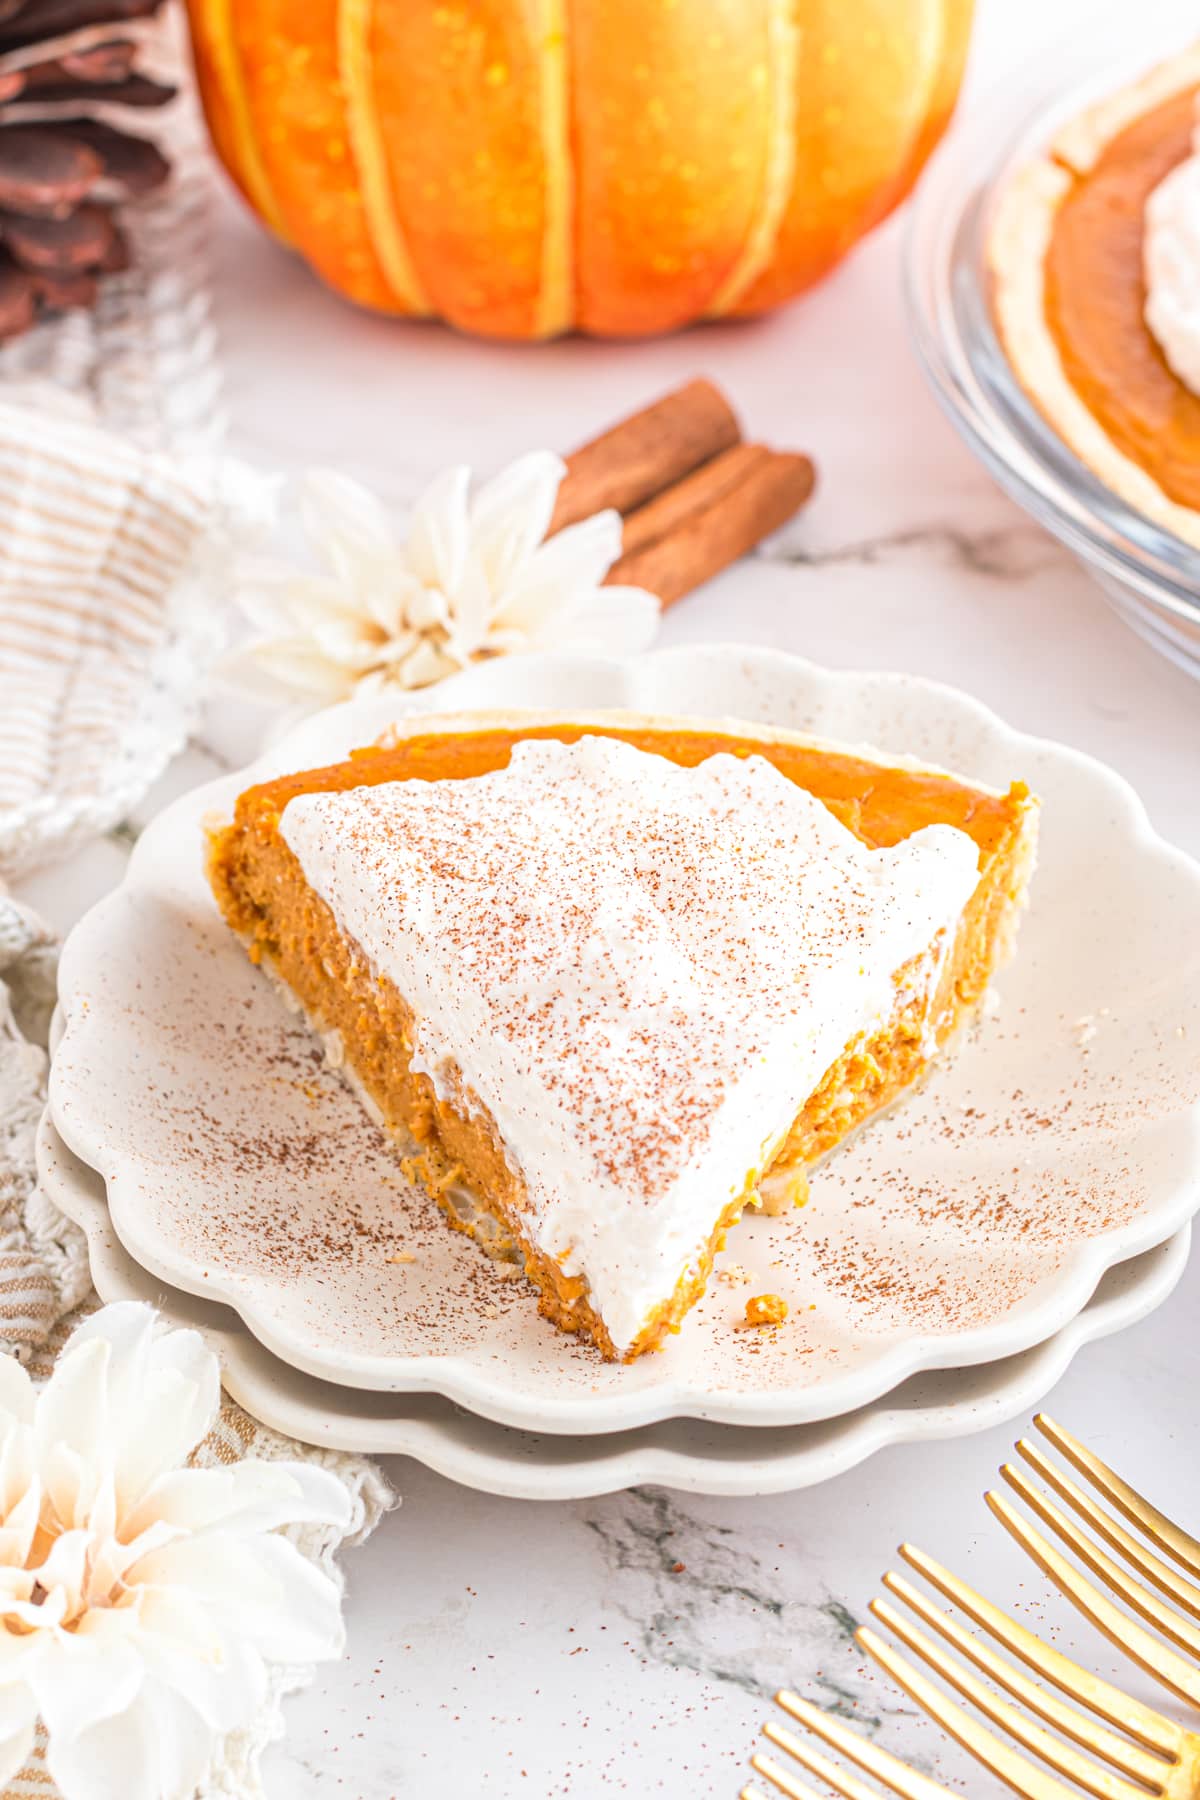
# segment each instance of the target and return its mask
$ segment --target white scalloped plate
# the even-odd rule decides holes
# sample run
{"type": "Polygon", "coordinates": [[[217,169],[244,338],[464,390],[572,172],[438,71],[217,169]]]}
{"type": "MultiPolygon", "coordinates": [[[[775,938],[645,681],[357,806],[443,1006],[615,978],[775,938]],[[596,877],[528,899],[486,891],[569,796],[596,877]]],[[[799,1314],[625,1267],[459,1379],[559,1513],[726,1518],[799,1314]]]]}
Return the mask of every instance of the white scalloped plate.
{"type": "Polygon", "coordinates": [[[408,1456],[467,1487],[512,1498],[552,1500],[587,1498],[647,1483],[698,1494],[745,1497],[798,1490],[839,1475],[889,1444],[950,1438],[1000,1425],[1035,1406],[1054,1386],[1080,1348],[1144,1318],[1170,1295],[1186,1267],[1192,1227],[1186,1226],[1164,1244],[1108,1271],[1082,1312],[1047,1342],[1017,1356],[963,1370],[936,1371],[914,1376],[883,1400],[837,1419],[809,1425],[757,1429],[677,1419],[629,1431],[580,1437],[526,1432],[484,1420],[435,1395],[394,1395],[350,1389],[300,1373],[273,1357],[228,1309],[165,1286],[134,1262],[111,1229],[103,1179],[66,1149],[47,1112],[38,1135],[38,1171],[46,1195],[87,1233],[92,1279],[103,1301],[148,1301],[171,1323],[199,1329],[221,1362],[224,1387],[256,1418],[288,1436],[330,1449],[408,1456]]]}
{"type": "Polygon", "coordinates": [[[51,1074],[51,1110],[67,1143],[105,1176],[114,1226],[129,1252],[162,1281],[230,1304],[268,1348],[298,1369],[358,1388],[438,1392],[490,1418],[526,1429],[577,1433],[622,1430],[681,1415],[740,1424],[789,1425],[831,1418],[869,1403],[917,1371],[987,1362],[1041,1343],[1082,1310],[1105,1269],[1174,1235],[1200,1204],[1200,868],[1155,836],[1135,795],[1113,772],[1074,751],[1016,733],[963,694],[904,676],[828,672],[775,652],[688,648],[621,663],[577,656],[516,659],[474,669],[401,708],[387,697],[349,704],[306,721],[250,769],[184,796],[143,834],[123,885],[76,927],[64,951],[59,982],[67,1028],[51,1074]],[[1000,1010],[919,1094],[840,1152],[817,1176],[807,1208],[782,1220],[749,1219],[732,1235],[728,1255],[792,1304],[788,1325],[770,1336],[735,1329],[747,1290],[716,1281],[669,1348],[630,1367],[609,1366],[538,1319],[523,1281],[508,1282],[403,1179],[394,1156],[219,920],[201,872],[201,820],[265,774],[329,762],[376,735],[397,712],[519,706],[603,707],[767,721],[915,755],[1001,786],[1021,774],[1045,799],[1042,858],[1016,962],[1002,976],[1000,1010]]]}

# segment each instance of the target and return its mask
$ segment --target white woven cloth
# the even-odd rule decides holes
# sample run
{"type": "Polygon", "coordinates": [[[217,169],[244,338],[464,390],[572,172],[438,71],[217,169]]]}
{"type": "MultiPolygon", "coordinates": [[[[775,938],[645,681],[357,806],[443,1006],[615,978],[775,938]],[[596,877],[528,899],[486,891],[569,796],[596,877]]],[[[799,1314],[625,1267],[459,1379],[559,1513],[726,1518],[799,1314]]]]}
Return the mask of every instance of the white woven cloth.
{"type": "Polygon", "coordinates": [[[168,153],[173,171],[165,188],[121,211],[133,256],[128,270],[104,280],[93,308],[46,319],[24,336],[0,348],[0,877],[63,853],[125,817],[183,745],[195,717],[202,678],[223,640],[222,547],[258,527],[268,511],[271,485],[221,458],[225,422],[208,269],[214,174],[186,56],[183,8],[171,6],[158,18],[120,30],[142,40],[145,69],[180,88],[176,101],[152,119],[152,134],[168,153]]]}
{"type": "Polygon", "coordinates": [[[8,876],[101,832],[126,817],[185,741],[196,710],[204,672],[221,643],[228,560],[270,520],[274,483],[224,459],[150,450],[82,415],[55,390],[0,389],[0,876],[8,876]]]}
{"type": "MultiPolygon", "coordinates": [[[[45,1379],[73,1326],[100,1303],[91,1287],[84,1236],[38,1190],[34,1157],[35,1133],[45,1103],[46,1041],[53,1001],[57,948],[39,921],[0,890],[0,1352],[17,1355],[36,1379],[45,1379]]],[[[311,1526],[291,1534],[304,1553],[339,1580],[338,1552],[365,1539],[395,1498],[379,1471],[367,1459],[301,1446],[264,1427],[225,1396],[217,1422],[192,1458],[199,1466],[226,1464],[246,1458],[311,1460],[338,1475],[351,1501],[351,1520],[345,1532],[311,1526]]],[[[263,1793],[258,1764],[265,1745],[282,1734],[281,1700],[312,1679],[312,1668],[296,1667],[275,1670],[267,1700],[252,1729],[224,1740],[198,1800],[248,1800],[263,1793]]],[[[30,1764],[0,1795],[0,1800],[56,1800],[57,1791],[45,1771],[41,1737],[30,1764]]]]}

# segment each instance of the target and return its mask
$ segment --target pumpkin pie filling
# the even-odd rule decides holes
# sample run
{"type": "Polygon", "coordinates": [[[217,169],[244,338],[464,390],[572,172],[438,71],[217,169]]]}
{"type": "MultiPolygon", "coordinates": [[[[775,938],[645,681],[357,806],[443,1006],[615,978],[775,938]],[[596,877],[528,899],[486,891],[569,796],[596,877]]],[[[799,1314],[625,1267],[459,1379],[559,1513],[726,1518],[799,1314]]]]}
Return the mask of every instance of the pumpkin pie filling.
{"type": "Polygon", "coordinates": [[[250,788],[210,841],[209,868],[227,922],[300,1003],[315,1029],[335,1037],[348,1071],[450,1220],[494,1253],[520,1258],[539,1292],[541,1312],[613,1358],[630,1359],[658,1345],[703,1292],[714,1255],[745,1206],[804,1199],[807,1169],[869,1117],[897,1100],[976,1006],[1007,950],[1032,866],[1037,805],[1019,783],[1006,794],[795,734],[615,715],[448,720],[353,754],[344,763],[250,788]],[[402,890],[415,915],[426,905],[430,919],[429,968],[411,963],[400,981],[380,920],[402,890]],[[871,960],[865,951],[834,967],[838,936],[878,929],[884,997],[858,980],[871,960]],[[846,863],[847,901],[834,898],[827,928],[786,883],[801,869],[804,882],[839,896],[834,862],[846,863]],[[510,999],[552,949],[569,988],[569,1019],[554,1016],[561,985],[510,999]],[[821,1039],[824,1002],[809,1017],[787,1000],[786,982],[809,982],[814,997],[855,992],[821,1039]],[[455,1038],[426,1041],[436,1008],[454,988],[446,1017],[471,1017],[455,1038]],[[792,1053],[818,1058],[779,1118],[792,1053]],[[816,851],[785,836],[801,811],[816,812],[816,851]],[[547,831],[525,832],[523,810],[557,804],[547,831]],[[356,872],[376,861],[383,888],[356,894],[356,872]],[[883,903],[865,889],[886,866],[895,891],[883,903]],[[596,830],[571,826],[599,793],[596,830]],[[518,878],[522,856],[542,859],[523,888],[518,878]],[[921,914],[931,891],[944,891],[943,913],[921,914]],[[542,1136],[531,1135],[527,1114],[545,1105],[542,1136]],[[770,1095],[761,1119],[744,1116],[755,1095],[770,1095]],[[608,853],[628,861],[610,880],[603,870],[608,853]],[[806,930],[817,948],[805,961],[795,946],[806,930]],[[522,912],[550,911],[531,936],[522,912]],[[452,940],[456,959],[439,973],[435,961],[452,940]],[[598,849],[593,912],[589,843],[598,849]],[[562,922],[587,912],[582,935],[562,922]],[[594,994],[578,967],[598,968],[594,994]],[[543,1138],[561,1160],[542,1164],[543,1138]]]}
{"type": "Polygon", "coordinates": [[[1046,258],[1045,314],[1069,380],[1109,437],[1179,505],[1200,511],[1200,401],[1172,371],[1146,323],[1142,247],[1144,210],[1149,197],[1165,176],[1191,153],[1198,90],[1192,86],[1155,107],[1114,136],[1092,167],[1071,174],[1071,185],[1056,214],[1046,258]]]}
{"type": "Polygon", "coordinates": [[[986,240],[993,315],[1004,351],[1020,384],[1049,424],[1103,483],[1145,517],[1190,542],[1200,543],[1200,397],[1196,346],[1200,320],[1194,297],[1200,277],[1199,141],[1200,50],[1199,44],[1166,61],[1071,119],[1040,155],[1014,168],[1000,188],[986,240]]]}

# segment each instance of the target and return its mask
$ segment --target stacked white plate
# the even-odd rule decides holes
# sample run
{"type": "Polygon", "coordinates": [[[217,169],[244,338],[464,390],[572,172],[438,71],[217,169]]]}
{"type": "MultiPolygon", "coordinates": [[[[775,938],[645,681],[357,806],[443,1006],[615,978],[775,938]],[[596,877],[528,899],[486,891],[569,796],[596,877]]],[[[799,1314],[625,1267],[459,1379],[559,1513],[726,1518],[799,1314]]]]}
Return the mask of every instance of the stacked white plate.
{"type": "Polygon", "coordinates": [[[404,706],[406,712],[523,706],[569,711],[603,708],[778,723],[942,765],[997,787],[1020,775],[1044,798],[1043,855],[1016,961],[1003,975],[996,1009],[920,1092],[841,1151],[816,1177],[809,1206],[785,1219],[747,1219],[730,1238],[726,1276],[749,1270],[755,1286],[718,1278],[667,1351],[627,1367],[607,1365],[538,1318],[528,1291],[445,1227],[307,1036],[230,937],[208,894],[200,859],[202,821],[268,774],[328,763],[377,736],[400,710],[394,697],[356,702],[306,721],[252,768],[184,797],[143,834],[125,882],[72,933],[61,963],[62,1028],[40,1153],[48,1191],[87,1231],[100,1294],[145,1297],[211,1336],[231,1391],[266,1422],[317,1443],[410,1454],[467,1484],[506,1494],[566,1498],[644,1481],[714,1493],[755,1493],[802,1486],[851,1466],[885,1442],[966,1432],[1017,1414],[1050,1386],[1082,1343],[1143,1315],[1169,1292],[1186,1259],[1189,1221],[1200,1200],[1200,1012],[1200,869],[1155,837],[1136,797],[1113,773],[1074,752],[1015,733],[962,694],[899,676],[830,673],[776,653],[706,647],[616,663],[590,658],[531,658],[479,667],[404,706]],[[747,1293],[767,1288],[790,1300],[788,1324],[769,1336],[735,1329],[747,1293]]]}

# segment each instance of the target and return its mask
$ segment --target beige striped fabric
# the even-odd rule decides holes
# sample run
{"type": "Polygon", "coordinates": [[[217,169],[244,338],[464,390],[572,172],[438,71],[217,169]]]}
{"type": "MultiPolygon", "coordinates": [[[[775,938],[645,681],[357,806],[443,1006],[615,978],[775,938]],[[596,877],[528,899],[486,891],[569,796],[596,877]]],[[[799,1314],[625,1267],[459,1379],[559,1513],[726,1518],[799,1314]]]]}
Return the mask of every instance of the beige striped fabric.
{"type": "Polygon", "coordinates": [[[180,475],[163,453],[143,450],[104,429],[54,411],[0,402],[0,871],[8,872],[121,818],[181,743],[188,724],[187,694],[180,694],[175,671],[195,637],[194,622],[183,615],[185,578],[208,528],[210,509],[198,487],[180,475]]]}
{"type": "MultiPolygon", "coordinates": [[[[56,948],[44,926],[0,890],[0,1354],[18,1355],[36,1381],[47,1379],[59,1352],[79,1320],[100,1303],[91,1286],[84,1235],[37,1190],[34,1139],[45,1099],[46,1044],[54,991],[56,948]]],[[[226,1396],[216,1423],[191,1458],[199,1466],[227,1465],[245,1458],[314,1460],[340,1477],[351,1500],[351,1520],[344,1534],[320,1525],[291,1532],[301,1551],[340,1580],[335,1555],[365,1538],[394,1498],[380,1473],[367,1459],[297,1445],[258,1423],[226,1396]]],[[[273,1669],[268,1697],[252,1728],[222,1741],[198,1800],[262,1800],[258,1764],[265,1746],[283,1733],[281,1699],[311,1680],[311,1668],[273,1669]]],[[[28,1765],[0,1792],[0,1800],[63,1800],[45,1767],[45,1737],[41,1731],[28,1765]]]]}
{"type": "MultiPolygon", "coordinates": [[[[182,741],[215,632],[211,604],[184,618],[175,576],[187,566],[226,425],[208,281],[214,175],[190,70],[182,8],[170,7],[156,19],[121,27],[141,41],[141,67],[178,88],[177,100],[156,114],[153,134],[172,162],[169,184],[121,213],[131,250],[130,267],[104,280],[93,306],[48,319],[0,349],[0,873],[27,866],[115,823],[144,792],[182,741]]],[[[39,56],[107,38],[111,27],[95,27],[37,47],[39,56]]],[[[16,117],[37,117],[46,107],[21,107],[16,117]]],[[[0,55],[0,69],[24,54],[0,55]]]]}

